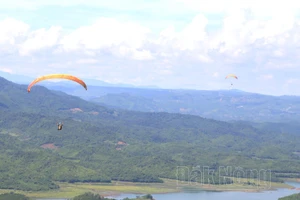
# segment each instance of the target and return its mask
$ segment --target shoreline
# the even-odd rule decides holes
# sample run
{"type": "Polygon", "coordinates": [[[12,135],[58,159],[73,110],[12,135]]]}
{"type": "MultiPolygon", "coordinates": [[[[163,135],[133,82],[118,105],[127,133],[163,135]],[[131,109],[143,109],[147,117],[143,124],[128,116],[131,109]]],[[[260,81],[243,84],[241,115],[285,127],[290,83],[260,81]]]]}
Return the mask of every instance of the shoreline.
{"type": "MultiPolygon", "coordinates": [[[[132,192],[129,194],[139,195],[152,194],[169,194],[173,193],[190,192],[199,192],[203,191],[208,192],[237,192],[254,193],[269,192],[276,191],[279,189],[290,189],[292,190],[296,188],[286,183],[276,183],[274,182],[275,187],[257,189],[257,188],[229,188],[231,189],[225,188],[220,188],[220,186],[214,185],[204,185],[197,187],[191,187],[187,188],[183,187],[176,187],[176,190],[172,191],[154,192],[150,193],[144,192],[132,192]]],[[[100,193],[98,193],[104,197],[116,197],[129,192],[120,192],[114,191],[116,192],[107,192],[107,194],[100,193]]],[[[164,179],[164,181],[168,182],[169,181],[174,182],[177,180],[164,179]]],[[[140,185],[154,185],[152,184],[140,183],[140,185]]],[[[300,184],[300,179],[296,181],[294,180],[291,182],[299,182],[300,184]]],[[[132,184],[134,183],[128,182],[121,182],[124,183],[132,184]]],[[[255,187],[257,186],[252,186],[255,187]]]]}
{"type": "MultiPolygon", "coordinates": [[[[231,184],[225,185],[203,185],[195,183],[192,184],[187,182],[183,185],[184,182],[181,182],[182,186],[178,186],[178,182],[176,180],[164,179],[164,183],[141,183],[125,182],[115,181],[111,183],[107,184],[101,183],[58,183],[60,185],[60,189],[56,190],[35,192],[31,191],[26,192],[22,191],[6,190],[0,189],[0,193],[14,192],[23,194],[29,197],[37,199],[50,198],[72,198],[75,196],[88,192],[98,193],[100,195],[104,197],[109,197],[113,198],[119,196],[123,194],[133,194],[137,195],[152,194],[164,194],[186,192],[199,192],[203,191],[210,192],[235,192],[256,193],[265,192],[270,191],[270,192],[285,188],[288,189],[292,189],[296,188],[286,183],[271,183],[269,187],[249,186],[238,183],[231,184]]],[[[296,182],[300,183],[300,179],[298,180],[293,180],[289,179],[284,181],[291,182],[296,182]]],[[[264,186],[269,186],[267,185],[261,185],[264,186]]]]}
{"type": "MultiPolygon", "coordinates": [[[[192,191],[193,190],[183,190],[175,192],[167,192],[155,193],[151,193],[151,195],[160,194],[172,194],[186,192],[202,192],[200,191],[209,192],[235,192],[252,193],[256,193],[269,192],[276,191],[279,189],[288,189],[286,188],[274,188],[270,189],[258,190],[252,189],[254,190],[248,189],[235,189],[237,190],[231,189],[213,189],[207,190],[209,189],[204,189],[200,190],[200,189],[192,191]]],[[[115,193],[105,194],[99,194],[102,196],[108,198],[114,198],[128,193],[124,193],[114,192],[115,193]]],[[[145,195],[148,193],[131,193],[129,194],[140,195],[145,195]]]]}
{"type": "MultiPolygon", "coordinates": [[[[176,193],[175,191],[171,192],[151,193],[151,195],[160,194],[170,194],[186,192],[199,192],[203,191],[208,192],[236,192],[251,193],[255,193],[272,192],[276,191],[279,189],[283,189],[298,190],[300,188],[296,188],[292,186],[288,187],[282,187],[266,189],[215,189],[217,188],[213,189],[214,188],[209,189],[204,187],[204,188],[193,190],[178,190],[176,193]]],[[[128,194],[126,193],[118,192],[114,192],[106,195],[102,194],[100,194],[100,195],[107,198],[115,198],[124,194],[128,194]]],[[[139,195],[145,195],[148,193],[130,193],[138,196],[139,195]]],[[[300,182],[296,181],[299,183],[300,183],[300,182]]],[[[287,183],[286,185],[288,185],[287,183]]]]}

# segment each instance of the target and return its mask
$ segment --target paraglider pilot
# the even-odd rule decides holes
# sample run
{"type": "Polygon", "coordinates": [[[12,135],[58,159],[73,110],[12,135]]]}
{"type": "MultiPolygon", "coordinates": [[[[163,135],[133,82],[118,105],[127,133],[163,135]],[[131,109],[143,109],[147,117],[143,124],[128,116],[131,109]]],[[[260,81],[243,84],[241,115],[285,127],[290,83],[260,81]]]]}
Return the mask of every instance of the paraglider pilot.
{"type": "Polygon", "coordinates": [[[57,123],[58,129],[58,130],[62,130],[63,124],[64,123],[59,122],[61,123],[57,123]]]}

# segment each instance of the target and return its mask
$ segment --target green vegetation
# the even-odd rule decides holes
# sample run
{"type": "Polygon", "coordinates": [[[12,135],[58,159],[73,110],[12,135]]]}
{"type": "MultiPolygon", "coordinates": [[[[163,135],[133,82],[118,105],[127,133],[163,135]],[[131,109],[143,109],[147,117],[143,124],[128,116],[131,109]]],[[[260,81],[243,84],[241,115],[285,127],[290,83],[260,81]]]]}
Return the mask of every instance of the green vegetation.
{"type": "Polygon", "coordinates": [[[0,194],[0,200],[30,200],[30,198],[25,196],[26,195],[21,194],[17,194],[12,192],[10,193],[0,194]]]}
{"type": "MultiPolygon", "coordinates": [[[[115,199],[107,198],[103,197],[98,194],[95,194],[91,192],[86,192],[86,193],[79,195],[71,199],[74,200],[113,200],[115,199]]],[[[152,196],[153,195],[148,194],[147,195],[141,196],[137,196],[136,198],[132,199],[126,198],[122,200],[154,200],[152,196]]]]}
{"type": "MultiPolygon", "coordinates": [[[[162,113],[147,113],[106,108],[63,93],[50,91],[43,87],[37,86],[28,94],[25,86],[15,84],[0,78],[0,83],[3,87],[0,91],[0,161],[1,179],[0,188],[7,189],[42,191],[47,190],[57,190],[59,186],[58,182],[74,183],[79,182],[109,183],[113,181],[126,181],[148,183],[162,183],[164,178],[186,181],[208,183],[218,185],[231,184],[235,181],[229,176],[236,176],[238,171],[244,171],[239,176],[282,182],[281,177],[299,178],[300,164],[299,156],[300,148],[300,138],[296,126],[287,126],[283,129],[273,129],[267,124],[262,125],[245,122],[236,122],[228,123],[189,115],[162,113]],[[266,176],[254,171],[261,169],[271,169],[273,173],[266,176]],[[57,131],[56,124],[59,120],[65,123],[62,131],[57,131]],[[232,170],[229,174],[222,166],[232,166],[232,170]],[[183,166],[183,176],[177,166],[183,166]],[[202,166],[208,166],[210,170],[205,172],[202,166]]],[[[245,184],[255,184],[245,181],[245,184]]]]}
{"type": "Polygon", "coordinates": [[[125,200],[153,200],[155,199],[151,196],[153,195],[148,194],[143,196],[138,196],[135,198],[130,198],[132,199],[128,198],[122,199],[125,200]]]}
{"type": "MultiPolygon", "coordinates": [[[[16,190],[15,192],[25,195],[33,199],[40,198],[73,198],[86,192],[90,192],[99,194],[103,196],[118,194],[122,193],[145,194],[154,194],[171,193],[175,193],[183,191],[192,191],[190,192],[207,190],[212,191],[253,191],[255,192],[263,190],[265,188],[260,188],[254,185],[242,184],[249,180],[243,179],[241,180],[243,181],[235,180],[233,184],[223,185],[207,185],[191,183],[180,181],[179,186],[177,180],[164,179],[164,183],[145,183],[112,181],[112,183],[67,183],[57,182],[60,188],[55,190],[41,191],[24,191],[16,190]]],[[[292,186],[282,183],[277,183],[273,182],[271,186],[272,189],[281,188],[292,188],[292,186]]],[[[1,189],[0,193],[7,193],[12,190],[5,190],[1,189]]],[[[257,181],[249,179],[250,182],[254,183],[257,181]]]]}
{"type": "MultiPolygon", "coordinates": [[[[95,194],[91,192],[86,192],[86,193],[73,197],[72,200],[113,200],[115,199],[107,198],[103,197],[98,194],[95,194]]],[[[0,200],[30,200],[30,198],[22,194],[19,194],[11,192],[11,193],[0,194],[0,200]]],[[[147,195],[141,196],[137,196],[137,197],[133,199],[126,198],[123,200],[143,200],[141,199],[148,200],[154,200],[152,196],[153,195],[148,194],[147,195]]]]}
{"type": "MultiPolygon", "coordinates": [[[[170,193],[179,192],[180,190],[178,189],[176,180],[165,180],[164,178],[164,183],[140,183],[112,181],[112,183],[77,183],[57,182],[60,188],[55,190],[39,191],[24,191],[16,190],[15,192],[25,195],[34,199],[39,198],[72,198],[76,196],[80,195],[86,192],[90,192],[100,194],[101,196],[105,196],[111,194],[130,193],[139,194],[156,193],[154,194],[161,193],[170,193]]],[[[5,193],[10,192],[10,190],[1,189],[0,193],[5,193]]],[[[276,186],[284,187],[286,185],[277,183],[276,182],[276,186]]]]}
{"type": "Polygon", "coordinates": [[[74,197],[72,200],[113,200],[115,199],[110,199],[102,197],[98,194],[94,194],[90,192],[74,197]]]}
{"type": "Polygon", "coordinates": [[[295,194],[288,196],[277,199],[279,200],[299,200],[300,198],[300,193],[296,193],[298,194],[295,194]]]}
{"type": "Polygon", "coordinates": [[[130,110],[148,112],[162,112],[177,113],[197,115],[203,117],[226,121],[235,120],[241,120],[261,122],[282,122],[299,121],[300,97],[296,96],[272,96],[245,92],[237,90],[224,90],[216,91],[194,90],[180,90],[158,89],[125,88],[115,87],[102,87],[98,86],[92,88],[93,93],[87,94],[79,89],[71,88],[54,88],[63,90],[69,94],[79,96],[97,103],[101,105],[130,110]]]}

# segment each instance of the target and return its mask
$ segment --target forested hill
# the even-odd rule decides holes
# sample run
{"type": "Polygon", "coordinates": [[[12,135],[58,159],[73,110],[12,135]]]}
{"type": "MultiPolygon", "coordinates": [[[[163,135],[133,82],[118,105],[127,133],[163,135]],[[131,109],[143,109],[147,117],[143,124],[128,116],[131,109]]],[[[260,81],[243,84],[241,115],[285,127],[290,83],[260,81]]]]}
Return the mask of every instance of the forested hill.
{"type": "Polygon", "coordinates": [[[55,91],[51,91],[44,87],[38,85],[34,85],[30,93],[27,92],[27,85],[20,85],[9,81],[1,77],[0,78],[0,83],[1,87],[0,92],[0,110],[19,111],[41,113],[43,112],[48,114],[54,111],[66,111],[72,108],[80,108],[86,111],[101,111],[106,110],[102,107],[96,105],[92,103],[88,103],[80,98],[78,97],[67,95],[64,93],[55,91]]]}
{"type": "MultiPolygon", "coordinates": [[[[277,172],[281,176],[296,176],[300,169],[300,163],[299,159],[300,149],[299,145],[300,141],[299,133],[295,131],[285,132],[255,125],[255,128],[247,123],[228,123],[189,115],[162,113],[148,113],[109,109],[60,92],[51,91],[41,86],[35,86],[28,95],[25,85],[19,85],[0,78],[1,89],[0,94],[0,141],[1,145],[0,154],[1,179],[0,188],[36,189],[36,190],[56,188],[54,181],[67,181],[71,182],[82,181],[107,182],[111,180],[117,180],[147,182],[160,182],[162,178],[176,178],[176,172],[177,166],[211,166],[215,169],[219,166],[239,166],[248,169],[271,169],[277,172]],[[57,131],[56,121],[64,121],[63,131],[57,131]]],[[[217,176],[216,173],[209,176],[217,176]]],[[[271,177],[276,179],[276,175],[271,177]]]]}
{"type": "MultiPolygon", "coordinates": [[[[252,93],[236,90],[205,91],[189,90],[157,90],[159,89],[111,88],[112,89],[98,87],[98,91],[103,90],[107,93],[102,92],[94,93],[103,95],[90,98],[91,101],[99,103],[99,105],[103,105],[130,110],[149,112],[155,112],[160,111],[174,113],[190,114],[224,121],[237,120],[241,120],[261,122],[278,122],[299,121],[300,113],[300,96],[274,96],[252,93]]],[[[77,92],[76,95],[81,96],[82,92],[77,92]]]]}
{"type": "Polygon", "coordinates": [[[284,197],[277,199],[279,200],[299,200],[300,198],[300,193],[295,194],[284,197]]]}
{"type": "Polygon", "coordinates": [[[218,90],[214,91],[202,90],[150,89],[134,88],[108,87],[100,86],[89,86],[89,92],[84,91],[79,87],[67,85],[63,83],[59,86],[51,84],[47,85],[48,88],[62,91],[91,101],[96,102],[100,105],[104,105],[116,108],[147,112],[163,112],[189,114],[226,121],[235,120],[239,120],[254,121],[258,122],[263,121],[267,122],[298,121],[300,117],[300,96],[275,96],[252,93],[238,90],[218,90]]]}

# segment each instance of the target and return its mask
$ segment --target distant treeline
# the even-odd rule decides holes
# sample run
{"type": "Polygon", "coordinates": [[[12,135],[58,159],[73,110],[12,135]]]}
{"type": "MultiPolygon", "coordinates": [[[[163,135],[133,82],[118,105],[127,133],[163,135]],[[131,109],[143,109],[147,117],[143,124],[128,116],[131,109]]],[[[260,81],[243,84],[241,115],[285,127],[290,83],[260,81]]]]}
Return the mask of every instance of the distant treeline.
{"type": "MultiPolygon", "coordinates": [[[[79,195],[69,200],[116,200],[111,198],[106,198],[99,195],[100,194],[96,194],[89,192],[79,195]]],[[[11,192],[11,193],[0,194],[0,200],[31,200],[30,198],[22,194],[15,193],[11,192]]],[[[143,196],[138,196],[135,198],[130,199],[128,198],[123,199],[125,200],[154,200],[152,196],[153,195],[148,194],[143,196]]]]}

